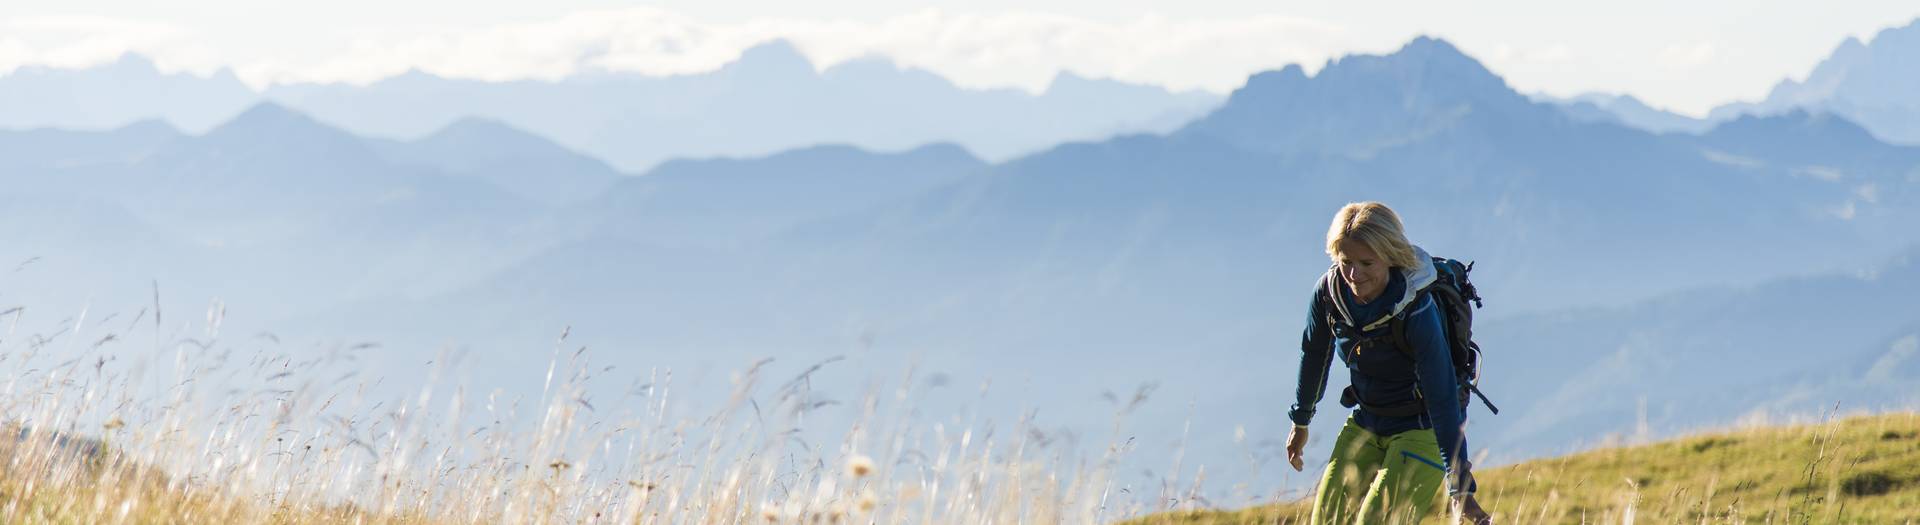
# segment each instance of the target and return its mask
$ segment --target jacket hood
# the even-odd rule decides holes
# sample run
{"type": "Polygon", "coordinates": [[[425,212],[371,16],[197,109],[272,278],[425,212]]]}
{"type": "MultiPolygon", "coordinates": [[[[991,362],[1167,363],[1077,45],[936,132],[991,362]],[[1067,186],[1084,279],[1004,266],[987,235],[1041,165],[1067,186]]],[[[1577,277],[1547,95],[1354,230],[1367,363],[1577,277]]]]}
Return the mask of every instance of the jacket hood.
{"type": "MultiPolygon", "coordinates": [[[[1394,304],[1387,314],[1362,326],[1351,318],[1347,308],[1337,304],[1335,310],[1349,326],[1359,326],[1362,331],[1370,331],[1379,328],[1408,308],[1418,299],[1420,292],[1437,280],[1437,271],[1428,252],[1417,245],[1412,245],[1412,250],[1417,263],[1416,267],[1400,269],[1401,274],[1406,285],[1402,296],[1394,304]]],[[[1336,268],[1329,270],[1324,278],[1329,286],[1333,285],[1338,277],[1336,268]]]]}

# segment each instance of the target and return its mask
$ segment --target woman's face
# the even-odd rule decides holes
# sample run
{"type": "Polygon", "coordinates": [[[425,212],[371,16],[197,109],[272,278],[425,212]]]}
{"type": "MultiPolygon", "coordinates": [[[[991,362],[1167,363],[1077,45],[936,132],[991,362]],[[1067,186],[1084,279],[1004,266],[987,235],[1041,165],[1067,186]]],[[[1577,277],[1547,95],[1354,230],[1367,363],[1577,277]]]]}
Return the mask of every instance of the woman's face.
{"type": "Polygon", "coordinates": [[[1369,301],[1382,293],[1389,279],[1389,264],[1383,260],[1367,244],[1348,238],[1338,243],[1336,256],[1340,274],[1343,279],[1361,301],[1369,301]]]}

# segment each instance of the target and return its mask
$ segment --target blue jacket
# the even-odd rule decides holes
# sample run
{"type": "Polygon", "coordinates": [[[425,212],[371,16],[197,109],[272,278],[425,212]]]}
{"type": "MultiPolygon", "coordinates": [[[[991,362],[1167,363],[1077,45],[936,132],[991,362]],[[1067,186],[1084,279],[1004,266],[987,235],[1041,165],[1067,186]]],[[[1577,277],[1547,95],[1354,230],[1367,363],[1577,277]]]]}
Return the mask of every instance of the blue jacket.
{"type": "Polygon", "coordinates": [[[1457,465],[1455,458],[1468,457],[1469,451],[1462,428],[1465,416],[1439,307],[1430,296],[1418,292],[1438,279],[1427,252],[1415,246],[1414,250],[1421,267],[1393,271],[1386,289],[1370,303],[1359,304],[1343,281],[1332,270],[1324,278],[1333,297],[1323,296],[1317,283],[1302,339],[1297,401],[1288,415],[1297,426],[1309,424],[1325,391],[1333,355],[1338,355],[1349,371],[1350,381],[1360,401],[1377,406],[1390,406],[1421,399],[1427,408],[1423,414],[1397,417],[1379,415],[1357,407],[1352,411],[1355,424],[1377,435],[1388,436],[1411,430],[1433,429],[1442,453],[1442,465],[1457,465]],[[1413,349],[1411,358],[1384,338],[1362,347],[1362,339],[1389,335],[1389,321],[1395,317],[1403,318],[1406,340],[1413,349]],[[1343,324],[1349,330],[1336,330],[1332,323],[1343,324]],[[1329,304],[1328,300],[1341,301],[1340,305],[1329,304]]]}

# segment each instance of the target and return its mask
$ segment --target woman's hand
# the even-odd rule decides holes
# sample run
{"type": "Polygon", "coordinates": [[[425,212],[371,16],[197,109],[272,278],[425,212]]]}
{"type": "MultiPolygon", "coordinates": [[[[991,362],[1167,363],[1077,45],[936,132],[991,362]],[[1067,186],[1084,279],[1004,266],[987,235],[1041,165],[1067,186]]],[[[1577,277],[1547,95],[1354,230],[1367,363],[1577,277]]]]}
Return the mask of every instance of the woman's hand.
{"type": "Polygon", "coordinates": [[[1292,427],[1288,437],[1286,448],[1288,461],[1296,471],[1302,471],[1304,466],[1303,457],[1308,435],[1308,431],[1306,427],[1296,425],[1292,427]]]}

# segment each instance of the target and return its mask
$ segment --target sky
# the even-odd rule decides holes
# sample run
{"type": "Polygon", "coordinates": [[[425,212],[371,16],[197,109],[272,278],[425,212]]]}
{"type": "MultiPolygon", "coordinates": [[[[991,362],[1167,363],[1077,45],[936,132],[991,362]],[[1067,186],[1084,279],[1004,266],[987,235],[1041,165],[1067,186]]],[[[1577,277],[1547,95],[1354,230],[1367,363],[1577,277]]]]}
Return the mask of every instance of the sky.
{"type": "Polygon", "coordinates": [[[936,72],[966,87],[1013,87],[1039,91],[1060,71],[1167,87],[1230,92],[1252,73],[1299,62],[1311,73],[1331,58],[1353,53],[1387,53],[1419,34],[1442,37],[1479,59],[1523,92],[1559,96],[1596,92],[1633,95],[1657,107],[1697,116],[1724,102],[1760,99],[1780,79],[1801,78],[1848,36],[1866,40],[1883,28],[1907,25],[1920,15],[1920,5],[1911,0],[1670,2],[1643,0],[1574,3],[1504,0],[1469,2],[1316,2],[1233,0],[1148,1],[1144,0],[756,0],[710,1],[672,0],[460,0],[291,2],[278,0],[7,0],[0,4],[0,74],[31,65],[73,68],[104,64],[129,51],[152,57],[163,70],[207,74],[226,66],[255,88],[290,82],[367,83],[414,68],[449,77],[485,79],[558,79],[580,72],[610,70],[665,75],[715,70],[753,44],[779,38],[791,41],[819,67],[873,55],[936,72]]]}

